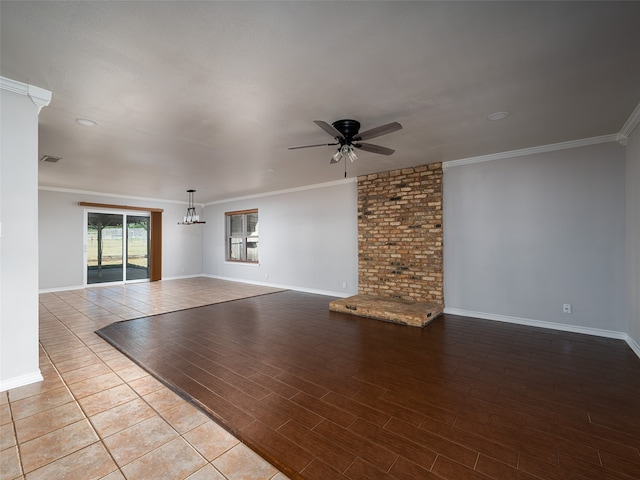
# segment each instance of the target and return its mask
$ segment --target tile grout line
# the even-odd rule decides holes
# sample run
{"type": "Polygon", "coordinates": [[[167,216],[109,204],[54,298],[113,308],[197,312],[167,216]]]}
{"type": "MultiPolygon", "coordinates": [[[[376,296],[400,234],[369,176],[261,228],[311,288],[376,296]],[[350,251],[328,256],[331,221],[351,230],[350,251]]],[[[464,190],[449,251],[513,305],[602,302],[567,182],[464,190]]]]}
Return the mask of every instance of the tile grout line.
{"type": "MultiPolygon", "coordinates": [[[[129,387],[134,391],[137,397],[142,400],[176,433],[177,437],[181,439],[188,444],[191,449],[200,457],[204,460],[205,465],[210,465],[217,472],[225,478],[228,478],[213,465],[213,459],[211,462],[201,454],[195,446],[184,437],[184,434],[180,433],[165,417],[138,392],[134,388],[130,386],[128,381],[124,378],[115,370],[101,357],[95,352],[91,345],[87,344],[84,339],[77,334],[74,330],[60,319],[57,314],[53,312],[43,304],[42,305],[55,319],[57,323],[70,333],[100,361],[98,362],[106,367],[129,387]]],[[[124,476],[124,472],[107,447],[102,436],[97,431],[87,414],[75,395],[71,390],[67,382],[62,376],[58,369],[55,365],[46,347],[40,341],[40,344],[46,355],[49,361],[55,370],[58,376],[63,383],[82,412],[83,416],[88,422],[93,432],[94,432],[114,463],[118,471],[124,476]]],[[[81,315],[87,320],[96,323],[96,320],[86,313],[80,310],[74,305],[56,295],[55,296],[58,300],[68,305],[81,315]]],[[[78,297],[117,316],[122,320],[122,317],[87,299],[78,295],[78,297]]],[[[162,445],[156,447],[149,452],[145,453],[141,458],[148,454],[161,448],[169,442],[167,442],[162,445]]],[[[122,355],[140,368],[142,367],[121,352],[122,355]]],[[[233,448],[233,446],[218,455],[216,459],[233,448]]],[[[141,369],[150,377],[155,378],[153,375],[144,369],[141,369]]],[[[282,472],[277,471],[269,478],[274,478],[282,472]]],[[[115,349],[115,351],[119,351],[103,339],[100,339],[106,344],[115,349]]],[[[214,419],[205,414],[207,418],[217,424],[214,419]]],[[[162,388],[166,388],[170,391],[173,390],[163,384],[162,388]]],[[[191,405],[197,408],[193,403],[187,401],[187,404],[191,405]]],[[[190,476],[200,470],[199,469],[189,474],[190,476]]],[[[72,452],[60,458],[63,458],[75,452],[72,452]]],[[[240,444],[244,444],[240,440],[236,438],[240,444]]],[[[117,303],[121,303],[115,300],[110,299],[117,303]]],[[[114,472],[112,470],[108,475],[114,472]]],[[[136,424],[142,423],[138,421],[136,424]]],[[[121,304],[126,306],[126,304],[122,303],[121,304]]],[[[56,459],[56,461],[61,459],[56,459]]]]}
{"type": "MultiPolygon", "coordinates": [[[[65,378],[61,374],[47,350],[46,346],[39,342],[49,362],[64,385],[83,415],[83,416],[98,439],[98,441],[103,447],[113,462],[117,470],[126,478],[122,469],[105,443],[103,438],[96,429],[89,417],[76,396],[70,388],[65,378]]],[[[94,355],[99,359],[101,364],[102,364],[134,391],[139,398],[152,408],[141,395],[130,386],[128,382],[115,371],[100,357],[96,354],[94,350],[68,326],[63,321],[59,319],[58,315],[52,312],[47,307],[43,305],[49,313],[55,317],[56,321],[79,341],[94,355]]],[[[95,322],[92,318],[79,310],[74,306],[65,301],[65,302],[90,321],[95,322]]],[[[25,474],[23,465],[22,464],[22,459],[20,456],[20,461],[23,472],[25,474]]],[[[60,458],[63,458],[75,452],[72,452],[60,458]]],[[[58,298],[62,301],[64,300],[56,296],[58,298]]],[[[107,474],[113,473],[113,470],[107,474]]],[[[174,427],[169,424],[172,429],[174,427]]],[[[160,414],[155,409],[153,410],[160,414]]]]}
{"type": "MultiPolygon", "coordinates": [[[[76,405],[82,416],[68,425],[87,420],[91,432],[96,440],[83,446],[40,465],[29,472],[30,474],[99,443],[106,452],[112,463],[109,467],[114,468],[101,477],[112,475],[117,471],[124,477],[124,473],[99,432],[71,387],[75,383],[93,379],[96,375],[87,376],[77,375],[67,380],[61,373],[62,362],[70,362],[64,365],[65,376],[70,372],[94,365],[103,367],[134,391],[137,399],[142,399],[145,403],[169,428],[201,458],[205,464],[186,476],[192,475],[208,465],[223,477],[228,478],[212,464],[217,459],[239,444],[247,445],[234,436],[236,444],[219,453],[210,461],[184,436],[198,427],[196,426],[182,433],[169,420],[135,389],[126,378],[107,362],[115,357],[105,359],[103,353],[108,353],[110,349],[117,350],[103,339],[93,343],[91,331],[117,321],[127,320],[112,310],[119,311],[116,304],[121,305],[131,311],[139,312],[144,316],[153,316],[154,314],[145,313],[127,305],[127,298],[121,286],[117,291],[109,288],[109,295],[100,295],[100,299],[91,299],[89,295],[82,295],[74,291],[71,295],[59,295],[54,292],[40,301],[39,329],[44,333],[38,341],[42,357],[40,367],[50,369],[46,377],[52,381],[55,374],[61,384],[54,388],[63,388],[70,396],[72,400],[61,405],[76,405]],[[83,365],[83,361],[73,362],[85,355],[84,351],[75,353],[71,352],[71,356],[67,356],[66,351],[86,349],[86,357],[92,356],[90,365],[83,365]],[[111,310],[100,305],[95,300],[110,302],[111,310]],[[103,319],[92,318],[94,307],[97,314],[105,314],[103,319]],[[60,355],[59,367],[51,357],[60,355]],[[109,350],[102,348],[102,344],[109,346],[109,350]]],[[[18,478],[22,478],[28,473],[24,471],[23,455],[21,449],[25,442],[19,443],[13,403],[10,399],[10,394],[7,390],[6,397],[8,410],[17,456],[18,478]]],[[[275,292],[271,290],[258,293],[238,291],[226,296],[224,300],[213,301],[213,303],[227,302],[241,298],[264,295],[275,292]]],[[[172,312],[176,309],[193,309],[188,300],[165,306],[172,312]]],[[[30,393],[18,400],[45,394],[54,387],[47,386],[46,390],[30,393]]],[[[219,425],[216,421],[191,402],[185,402],[204,414],[207,420],[219,425]]],[[[275,468],[275,473],[268,475],[270,479],[280,478],[283,474],[275,468]]],[[[37,436],[37,438],[63,428],[58,426],[49,432],[37,436]]],[[[165,443],[144,454],[141,458],[167,444],[165,443]]],[[[40,414],[54,409],[55,407],[45,407],[40,414]]],[[[139,288],[131,293],[144,294],[139,288]]],[[[156,377],[142,369],[151,379],[156,377]]],[[[154,303],[153,299],[144,305],[150,306],[154,303]]],[[[163,383],[162,388],[173,391],[163,383]]],[[[175,296],[178,300],[182,299],[182,294],[175,296]]],[[[137,420],[133,426],[142,422],[137,420]]],[[[125,354],[123,358],[128,358],[125,354]]]]}
{"type": "MultiPolygon", "coordinates": [[[[176,438],[181,438],[208,464],[215,468],[213,464],[201,455],[199,451],[179,432],[166,420],[162,414],[145,399],[144,399],[142,395],[130,386],[128,381],[124,378],[100,357],[96,354],[92,348],[87,344],[54,314],[53,314],[58,322],[63,325],[63,327],[70,331],[75,337],[99,359],[101,364],[108,368],[110,372],[117,376],[122,382],[134,391],[137,397],[152,409],[176,434],[176,438]]],[[[97,430],[90,419],[90,418],[76,396],[70,388],[68,383],[62,376],[58,369],[51,358],[45,347],[41,344],[43,350],[56,373],[74,400],[75,403],[81,411],[85,420],[87,420],[90,427],[98,439],[98,441],[102,445],[115,465],[116,469],[108,473],[107,476],[118,470],[126,479],[126,477],[122,469],[124,466],[121,467],[106,444],[102,435],[97,430]]],[[[161,448],[169,442],[165,442],[165,443],[156,447],[149,452],[144,454],[147,455],[152,452],[161,448]]],[[[76,452],[71,452],[51,462],[59,460],[76,452]]],[[[143,422],[144,420],[141,421],[129,426],[128,428],[143,422]]],[[[22,471],[25,475],[24,468],[20,457],[22,471]]],[[[84,314],[82,314],[90,320],[92,319],[84,314]]],[[[114,434],[119,433],[122,429],[118,432],[114,432],[114,434]]],[[[17,441],[17,434],[16,436],[16,443],[17,441]]],[[[189,475],[195,473],[197,472],[193,472],[189,475]]],[[[217,472],[221,473],[216,469],[217,472]]]]}
{"type": "MultiPolygon", "coordinates": [[[[74,400],[75,403],[81,411],[83,416],[98,439],[98,442],[94,442],[94,444],[99,442],[101,444],[112,460],[117,470],[126,478],[126,477],[105,443],[102,437],[97,431],[76,396],[71,390],[67,382],[62,376],[45,347],[43,346],[44,353],[59,377],[74,400]]],[[[83,345],[91,350],[95,354],[77,335],[75,336],[81,341],[83,345]]],[[[57,321],[64,325],[64,327],[68,329],[68,327],[55,316],[57,321]]],[[[69,452],[70,453],[60,458],[63,458],[76,452],[69,452]]],[[[113,470],[106,475],[112,474],[116,470],[113,470]]],[[[61,459],[57,459],[48,463],[52,463],[61,459]]],[[[86,446],[76,451],[78,451],[89,446],[86,446]]],[[[69,331],[75,335],[75,332],[72,332],[69,328],[69,331]]],[[[104,364],[109,368],[109,365],[104,364]]],[[[99,360],[104,363],[102,359],[99,360]]],[[[38,468],[44,467],[44,465],[38,468]]]]}
{"type": "Polygon", "coordinates": [[[23,464],[20,443],[18,440],[17,433],[13,411],[11,403],[12,403],[9,397],[9,391],[6,392],[7,400],[12,428],[13,433],[16,446],[16,450],[18,457],[18,461],[20,469],[20,475],[15,478],[20,478],[26,475],[23,464]]]}
{"type": "MultiPolygon", "coordinates": [[[[209,464],[219,473],[224,476],[220,471],[216,469],[212,462],[205,458],[184,436],[184,434],[180,433],[171,423],[166,420],[166,418],[137,391],[129,385],[129,381],[124,378],[103,359],[96,354],[94,350],[79,337],[55,315],[57,321],[70,331],[71,333],[75,335],[82,344],[92,352],[109,371],[115,375],[126,385],[134,391],[137,398],[143,401],[147,406],[153,410],[155,414],[165,422],[176,434],[176,438],[180,438],[185,441],[194,452],[204,460],[205,464],[209,464]]],[[[126,477],[122,469],[127,465],[121,466],[116,460],[111,451],[104,441],[104,437],[98,432],[87,413],[80,403],[78,399],[58,370],[45,347],[43,345],[47,357],[61,380],[82,412],[84,417],[88,422],[91,428],[110,457],[119,472],[126,478],[126,477]]],[[[174,440],[173,439],[157,446],[153,449],[140,457],[141,458],[159,449],[174,440]]],[[[135,423],[127,428],[137,425],[145,421],[146,419],[135,423]]],[[[93,321],[90,317],[83,313],[89,320],[93,321]]],[[[150,373],[145,370],[148,375],[154,378],[150,373]]],[[[122,354],[124,358],[128,358],[126,355],[122,354]]],[[[117,431],[119,432],[114,432],[114,434],[121,432],[122,430],[117,431]]],[[[135,459],[128,463],[138,460],[135,459]]],[[[197,472],[193,471],[190,475],[197,472]]],[[[163,385],[163,388],[169,388],[163,385]]],[[[108,475],[114,472],[112,470],[108,475]]],[[[105,344],[109,344],[105,340],[105,344]]]]}

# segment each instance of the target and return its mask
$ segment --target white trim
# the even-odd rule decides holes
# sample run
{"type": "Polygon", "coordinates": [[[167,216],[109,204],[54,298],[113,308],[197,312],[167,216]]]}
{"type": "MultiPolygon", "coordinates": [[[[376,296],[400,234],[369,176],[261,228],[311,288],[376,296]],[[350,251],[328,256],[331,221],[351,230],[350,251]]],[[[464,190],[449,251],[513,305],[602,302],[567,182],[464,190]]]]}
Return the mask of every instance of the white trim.
{"type": "MultiPolygon", "coordinates": [[[[241,197],[230,198],[207,203],[193,203],[198,207],[205,207],[208,205],[214,205],[256,198],[267,197],[274,195],[281,195],[287,193],[298,192],[306,190],[314,190],[317,188],[325,188],[357,182],[358,178],[346,178],[348,179],[338,180],[299,187],[290,188],[283,190],[277,190],[270,192],[258,193],[241,197]]],[[[129,195],[124,195],[117,193],[95,192],[87,190],[77,190],[72,188],[52,187],[45,185],[39,185],[37,190],[43,190],[51,192],[70,193],[82,195],[93,195],[99,197],[125,198],[129,200],[139,200],[152,202],[173,203],[180,205],[187,205],[189,202],[178,200],[170,200],[157,198],[143,197],[136,197],[129,195]]]]}
{"type": "MultiPolygon", "coordinates": [[[[85,288],[87,288],[82,285],[76,285],[76,286],[54,287],[53,288],[39,289],[39,294],[53,293],[60,292],[76,290],[80,290],[85,288]]],[[[99,286],[103,286],[105,285],[101,285],[99,286]]]]}
{"type": "Polygon", "coordinates": [[[52,92],[42,88],[32,85],[28,85],[28,96],[37,108],[39,114],[43,107],[47,106],[50,104],[52,97],[52,92]]]}
{"type": "Polygon", "coordinates": [[[625,339],[630,348],[633,350],[636,355],[640,358],[640,346],[631,336],[627,335],[625,339]]]}
{"type": "Polygon", "coordinates": [[[38,109],[38,115],[42,108],[46,106],[51,102],[52,92],[43,88],[21,82],[0,76],[0,89],[6,90],[15,93],[29,97],[30,99],[38,109]]]}
{"type": "Polygon", "coordinates": [[[182,275],[177,276],[165,277],[162,278],[161,281],[178,280],[182,279],[195,278],[201,277],[205,276],[201,273],[196,274],[182,275]]]}
{"type": "Polygon", "coordinates": [[[625,139],[629,137],[635,128],[640,122],[640,102],[627,120],[621,130],[619,134],[625,138],[625,139]]]}
{"type": "MultiPolygon", "coordinates": [[[[68,291],[87,289],[104,287],[129,285],[142,282],[114,282],[90,284],[85,286],[81,285],[70,286],[49,288],[39,290],[39,294],[52,293],[68,291]]],[[[164,277],[160,280],[162,281],[184,279],[201,277],[205,275],[199,273],[199,274],[182,275],[178,276],[164,277]]],[[[149,283],[148,278],[143,282],[149,283]]]]}
{"type": "Polygon", "coordinates": [[[43,377],[39,369],[37,371],[27,374],[22,375],[5,380],[0,381],[0,392],[3,392],[12,389],[27,385],[38,382],[43,381],[43,377]]]}
{"type": "Polygon", "coordinates": [[[619,141],[619,134],[610,134],[601,136],[546,145],[504,152],[485,155],[443,162],[442,167],[443,169],[477,163],[509,158],[536,154],[567,149],[619,141]]]}
{"type": "Polygon", "coordinates": [[[626,146],[628,141],[628,137],[620,133],[617,136],[617,142],[624,146],[626,146]]]}
{"type": "Polygon", "coordinates": [[[446,307],[443,313],[483,319],[536,327],[584,334],[625,340],[628,336],[626,333],[589,327],[585,327],[523,318],[519,317],[514,317],[466,310],[462,309],[446,307]]]}
{"type": "MultiPolygon", "coordinates": [[[[150,198],[148,197],[140,197],[118,194],[100,192],[96,192],[63,188],[44,186],[38,186],[39,190],[76,194],[98,196],[120,198],[135,200],[176,204],[184,205],[189,203],[184,201],[150,198]]],[[[204,207],[204,204],[194,204],[200,207],[204,207]]]]}
{"type": "Polygon", "coordinates": [[[357,178],[349,178],[340,180],[292,188],[244,196],[221,200],[211,202],[204,204],[207,206],[226,203],[243,200],[252,199],[270,196],[290,193],[329,187],[357,182],[357,178]]]}
{"type": "Polygon", "coordinates": [[[7,78],[7,77],[0,76],[0,89],[6,90],[11,92],[20,94],[26,96],[28,95],[28,84],[7,78]]]}
{"type": "MultiPolygon", "coordinates": [[[[323,295],[345,298],[354,295],[354,293],[348,293],[304,288],[285,285],[253,281],[242,279],[205,274],[191,274],[189,275],[184,275],[168,277],[163,277],[161,281],[165,281],[203,277],[217,279],[240,283],[244,283],[298,291],[323,295]]],[[[45,289],[41,289],[38,293],[52,293],[73,290],[81,290],[86,288],[107,287],[111,285],[125,285],[121,282],[111,282],[109,283],[83,285],[45,289]]]]}
{"type": "Polygon", "coordinates": [[[266,282],[253,281],[249,280],[230,277],[226,277],[215,275],[203,274],[204,277],[242,283],[278,288],[286,290],[292,290],[307,293],[336,297],[345,298],[354,295],[354,293],[348,293],[331,291],[314,289],[278,284],[266,282]]]}
{"type": "Polygon", "coordinates": [[[472,311],[462,309],[446,307],[443,313],[454,315],[477,318],[529,326],[583,334],[616,339],[620,339],[625,341],[636,355],[640,358],[640,345],[630,336],[624,332],[613,331],[588,327],[584,327],[529,319],[472,311]]]}

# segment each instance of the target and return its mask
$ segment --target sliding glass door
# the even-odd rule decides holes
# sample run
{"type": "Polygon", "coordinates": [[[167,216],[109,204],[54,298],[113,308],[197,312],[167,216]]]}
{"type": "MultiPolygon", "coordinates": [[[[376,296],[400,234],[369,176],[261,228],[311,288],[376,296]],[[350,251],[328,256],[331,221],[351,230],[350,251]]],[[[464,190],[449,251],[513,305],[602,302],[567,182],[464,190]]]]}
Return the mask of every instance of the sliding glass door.
{"type": "Polygon", "coordinates": [[[126,217],[126,281],[149,279],[149,261],[150,239],[149,232],[150,220],[148,216],[128,215],[126,217]]]}
{"type": "Polygon", "coordinates": [[[149,229],[150,225],[149,216],[142,214],[131,215],[119,213],[101,212],[87,212],[86,247],[86,284],[149,280],[149,229]]]}

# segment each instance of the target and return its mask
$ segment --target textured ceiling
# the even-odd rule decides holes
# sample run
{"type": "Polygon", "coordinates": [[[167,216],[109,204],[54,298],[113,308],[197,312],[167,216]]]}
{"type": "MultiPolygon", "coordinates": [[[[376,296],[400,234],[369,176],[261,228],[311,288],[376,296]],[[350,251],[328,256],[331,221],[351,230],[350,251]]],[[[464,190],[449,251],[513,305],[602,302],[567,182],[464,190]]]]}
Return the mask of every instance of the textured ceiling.
{"type": "Polygon", "coordinates": [[[329,165],[335,146],[287,151],[288,147],[333,141],[313,120],[359,119],[364,130],[393,121],[401,122],[403,130],[368,141],[397,150],[391,157],[358,151],[359,160],[346,166],[348,176],[618,133],[640,101],[640,2],[151,2],[8,2],[0,2],[0,75],[53,91],[53,102],[40,113],[40,154],[64,157],[59,163],[39,163],[40,186],[186,201],[186,189],[195,188],[198,203],[344,179],[344,163],[329,165]],[[496,111],[510,111],[508,118],[493,123],[485,117],[496,111]],[[79,117],[95,120],[96,127],[85,127],[74,122],[79,117]]]}

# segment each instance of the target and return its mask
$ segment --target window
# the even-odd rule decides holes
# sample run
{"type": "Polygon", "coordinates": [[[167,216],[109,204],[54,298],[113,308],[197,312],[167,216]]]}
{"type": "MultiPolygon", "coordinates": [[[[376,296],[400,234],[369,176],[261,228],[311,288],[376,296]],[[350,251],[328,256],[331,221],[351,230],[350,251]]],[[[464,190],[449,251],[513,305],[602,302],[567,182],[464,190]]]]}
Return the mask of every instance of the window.
{"type": "Polygon", "coordinates": [[[258,263],[258,209],[248,210],[225,213],[226,225],[226,261],[232,261],[254,263],[258,263]]]}

